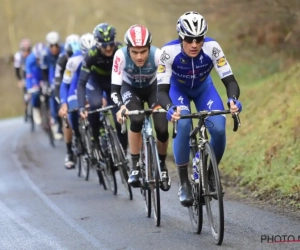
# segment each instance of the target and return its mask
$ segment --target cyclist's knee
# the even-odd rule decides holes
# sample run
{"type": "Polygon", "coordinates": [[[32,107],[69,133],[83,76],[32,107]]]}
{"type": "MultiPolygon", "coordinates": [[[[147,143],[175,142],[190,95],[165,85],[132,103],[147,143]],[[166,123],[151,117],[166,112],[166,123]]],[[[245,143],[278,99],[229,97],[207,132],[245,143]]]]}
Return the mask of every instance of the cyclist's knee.
{"type": "Polygon", "coordinates": [[[143,116],[139,115],[138,115],[131,117],[130,131],[131,130],[133,132],[138,133],[142,130],[143,122],[143,116]]]}
{"type": "MultiPolygon", "coordinates": [[[[191,119],[181,119],[183,120],[179,120],[177,126],[177,134],[184,136],[188,136],[190,132],[191,126],[191,119]]],[[[176,137],[177,139],[177,136],[176,137]]]]}
{"type": "Polygon", "coordinates": [[[91,110],[93,110],[98,109],[102,107],[102,98],[98,96],[98,98],[88,98],[88,100],[91,110]]]}

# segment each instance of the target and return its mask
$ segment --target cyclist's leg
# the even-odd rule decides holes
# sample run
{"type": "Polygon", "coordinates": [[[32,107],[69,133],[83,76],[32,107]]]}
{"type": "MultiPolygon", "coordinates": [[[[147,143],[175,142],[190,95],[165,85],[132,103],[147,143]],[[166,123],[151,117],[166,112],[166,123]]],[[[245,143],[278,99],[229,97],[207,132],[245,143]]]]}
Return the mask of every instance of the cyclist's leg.
{"type": "MultiPolygon", "coordinates": [[[[160,188],[164,191],[168,191],[170,188],[170,181],[168,174],[168,170],[165,162],[166,160],[168,145],[168,140],[169,136],[168,129],[168,122],[166,118],[166,114],[164,113],[154,113],[153,116],[154,125],[156,133],[157,141],[157,147],[159,156],[161,171],[163,179],[163,184],[160,188]]],[[[157,82],[155,81],[150,87],[148,91],[148,89],[143,92],[147,95],[146,101],[147,100],[149,107],[154,107],[157,103],[157,82]]]]}
{"type": "MultiPolygon", "coordinates": [[[[113,109],[112,108],[112,113],[116,129],[118,137],[125,153],[126,155],[128,144],[128,136],[127,131],[123,135],[121,132],[121,124],[117,122],[116,117],[116,113],[118,112],[118,108],[117,107],[113,109]]],[[[111,92],[110,88],[105,90],[107,98],[108,105],[114,105],[114,103],[111,98],[111,92]]]]}
{"type": "MultiPolygon", "coordinates": [[[[191,206],[193,203],[193,198],[191,190],[191,186],[188,175],[189,151],[190,153],[189,142],[189,136],[191,125],[191,119],[183,119],[178,121],[177,133],[176,137],[173,141],[173,149],[175,161],[176,165],[177,165],[180,182],[179,193],[179,200],[183,206],[191,206]]],[[[190,113],[190,103],[189,98],[186,92],[187,91],[184,87],[180,88],[174,85],[171,85],[169,94],[173,104],[181,107],[181,114],[186,114],[190,113]]]]}
{"type": "Polygon", "coordinates": [[[27,111],[28,107],[28,99],[29,101],[27,90],[25,86],[23,88],[23,92],[24,108],[25,108],[24,117],[25,123],[28,119],[28,109],[27,111]]]}
{"type": "Polygon", "coordinates": [[[40,92],[38,89],[38,91],[31,93],[31,97],[32,113],[33,119],[36,124],[39,125],[42,123],[41,115],[40,110],[40,92]]]}
{"type": "MultiPolygon", "coordinates": [[[[86,88],[87,92],[87,98],[90,106],[90,110],[94,110],[102,107],[102,91],[103,91],[100,87],[98,83],[94,82],[90,79],[89,81],[86,88]]],[[[99,145],[100,126],[101,124],[99,118],[99,113],[95,112],[97,113],[89,114],[88,118],[92,131],[94,145],[98,148],[100,144],[99,145]]]]}
{"type": "MultiPolygon", "coordinates": [[[[225,116],[221,115],[217,115],[219,116],[215,116],[209,117],[206,121],[208,129],[211,136],[211,140],[210,142],[215,154],[218,165],[223,155],[225,149],[226,141],[226,129],[225,131],[226,120],[225,116]]],[[[215,87],[214,86],[212,81],[210,77],[208,77],[203,84],[207,84],[207,87],[203,90],[201,92],[194,100],[197,111],[204,110],[223,110],[224,108],[222,100],[215,87]]]]}
{"type": "MultiPolygon", "coordinates": [[[[142,143],[142,138],[141,133],[143,122],[144,115],[135,115],[129,117],[130,121],[129,142],[130,150],[132,161],[132,166],[128,182],[131,186],[136,187],[140,187],[140,179],[139,181],[140,173],[140,169],[138,165],[142,143]]],[[[141,100],[140,96],[137,96],[137,89],[135,89],[129,84],[123,82],[121,89],[122,98],[125,105],[128,110],[142,110],[141,100]]]]}

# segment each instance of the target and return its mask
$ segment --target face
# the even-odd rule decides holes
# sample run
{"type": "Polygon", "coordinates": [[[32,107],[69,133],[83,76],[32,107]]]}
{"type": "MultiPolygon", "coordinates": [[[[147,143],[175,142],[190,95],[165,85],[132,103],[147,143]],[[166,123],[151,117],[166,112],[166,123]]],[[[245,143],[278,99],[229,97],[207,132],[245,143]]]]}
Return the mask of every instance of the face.
{"type": "Polygon", "coordinates": [[[148,59],[149,53],[149,48],[148,46],[145,46],[141,47],[130,47],[129,49],[129,53],[131,58],[135,64],[136,66],[140,67],[144,66],[145,63],[148,59]]]}
{"type": "Polygon", "coordinates": [[[60,49],[59,45],[55,44],[56,45],[50,45],[50,50],[51,54],[56,56],[57,55],[59,54],[60,50],[60,49]]]}
{"type": "Polygon", "coordinates": [[[30,50],[29,49],[27,50],[22,50],[22,55],[25,59],[30,53],[30,50]]]}
{"type": "Polygon", "coordinates": [[[103,43],[100,47],[100,49],[103,55],[107,57],[111,57],[113,55],[115,47],[115,44],[109,44],[105,45],[103,43]]]}
{"type": "Polygon", "coordinates": [[[185,37],[183,41],[182,42],[182,46],[185,53],[186,54],[190,57],[196,57],[200,52],[202,48],[204,41],[204,37],[195,37],[197,38],[191,37],[185,37]]]}

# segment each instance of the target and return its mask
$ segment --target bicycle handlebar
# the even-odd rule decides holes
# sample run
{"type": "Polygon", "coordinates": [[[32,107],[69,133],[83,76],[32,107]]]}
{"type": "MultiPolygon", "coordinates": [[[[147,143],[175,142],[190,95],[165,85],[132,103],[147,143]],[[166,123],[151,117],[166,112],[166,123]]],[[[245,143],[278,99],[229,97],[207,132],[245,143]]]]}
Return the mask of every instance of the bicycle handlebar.
{"type": "Polygon", "coordinates": [[[91,111],[88,111],[88,114],[90,114],[98,112],[98,113],[102,112],[107,111],[116,107],[116,105],[111,105],[101,108],[91,111]]]}
{"type": "MultiPolygon", "coordinates": [[[[220,115],[225,114],[229,114],[231,113],[230,110],[206,110],[195,113],[194,113],[183,115],[180,116],[180,119],[204,119],[210,116],[220,115]]],[[[236,113],[232,115],[232,117],[234,121],[233,131],[236,132],[241,125],[241,124],[238,113],[236,113]]],[[[173,136],[171,137],[175,138],[177,133],[177,121],[176,121],[174,122],[173,123],[173,136]]]]}
{"type": "Polygon", "coordinates": [[[157,108],[159,109],[150,109],[138,110],[134,110],[128,111],[125,115],[126,109],[123,109],[121,114],[122,116],[121,133],[123,134],[125,133],[127,129],[126,126],[125,117],[127,116],[143,114],[149,115],[155,113],[166,113],[167,111],[161,108],[157,108]]]}

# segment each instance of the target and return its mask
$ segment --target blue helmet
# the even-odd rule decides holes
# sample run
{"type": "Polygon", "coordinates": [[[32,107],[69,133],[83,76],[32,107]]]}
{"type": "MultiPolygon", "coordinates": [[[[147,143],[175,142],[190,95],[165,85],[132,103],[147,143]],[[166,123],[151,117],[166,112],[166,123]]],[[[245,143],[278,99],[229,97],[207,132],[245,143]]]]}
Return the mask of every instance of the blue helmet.
{"type": "Polygon", "coordinates": [[[66,39],[65,44],[65,50],[70,57],[74,52],[79,51],[80,51],[80,39],[79,35],[73,34],[69,35],[66,39]]]}
{"type": "Polygon", "coordinates": [[[112,26],[106,23],[100,23],[102,24],[98,24],[94,29],[93,34],[96,41],[96,44],[100,46],[107,45],[113,45],[114,43],[116,32],[115,28],[112,26]]]}

